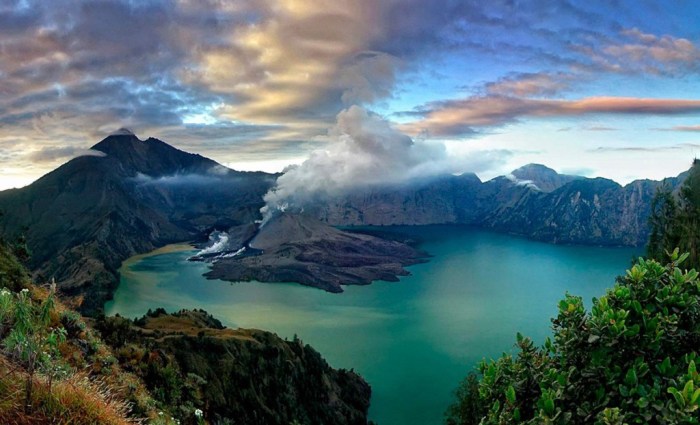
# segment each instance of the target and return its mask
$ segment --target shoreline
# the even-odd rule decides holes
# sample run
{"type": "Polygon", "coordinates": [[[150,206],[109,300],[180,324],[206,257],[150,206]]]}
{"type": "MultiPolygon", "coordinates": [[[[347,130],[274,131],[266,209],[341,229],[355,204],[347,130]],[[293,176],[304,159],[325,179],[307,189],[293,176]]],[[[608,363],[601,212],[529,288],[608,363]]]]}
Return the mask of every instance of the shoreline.
{"type": "Polygon", "coordinates": [[[172,253],[195,250],[194,246],[187,242],[183,242],[179,243],[169,244],[149,252],[132,256],[123,261],[118,270],[121,275],[123,273],[123,269],[128,268],[135,263],[143,259],[154,256],[165,254],[172,253]]]}

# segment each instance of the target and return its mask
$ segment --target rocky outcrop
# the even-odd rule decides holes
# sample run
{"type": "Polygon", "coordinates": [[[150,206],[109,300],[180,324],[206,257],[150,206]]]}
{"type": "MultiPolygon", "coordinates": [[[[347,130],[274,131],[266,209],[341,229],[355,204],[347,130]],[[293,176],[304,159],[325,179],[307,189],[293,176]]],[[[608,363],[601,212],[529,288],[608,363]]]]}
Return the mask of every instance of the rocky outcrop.
{"type": "Polygon", "coordinates": [[[364,285],[376,280],[397,281],[398,277],[409,274],[405,266],[423,262],[426,255],[400,242],[390,241],[367,235],[344,232],[305,215],[282,213],[274,217],[261,228],[246,248],[247,251],[231,257],[216,258],[212,265],[212,270],[204,275],[209,278],[232,281],[293,282],[315,287],[331,292],[342,292],[342,285],[364,285]]]}
{"type": "Polygon", "coordinates": [[[339,226],[378,225],[421,225],[466,222],[474,219],[473,214],[467,206],[473,204],[478,194],[478,189],[482,184],[476,175],[470,173],[459,176],[445,176],[430,180],[414,181],[403,185],[387,187],[373,187],[366,190],[361,190],[328,200],[322,204],[307,207],[308,214],[312,215],[329,224],[339,226]]]}

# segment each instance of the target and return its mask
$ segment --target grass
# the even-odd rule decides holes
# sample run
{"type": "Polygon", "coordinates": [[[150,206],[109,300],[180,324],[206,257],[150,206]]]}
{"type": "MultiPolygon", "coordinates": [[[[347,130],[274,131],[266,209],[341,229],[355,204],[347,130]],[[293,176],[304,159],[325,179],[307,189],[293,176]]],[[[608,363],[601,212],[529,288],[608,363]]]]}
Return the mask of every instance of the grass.
{"type": "Polygon", "coordinates": [[[128,418],[130,407],[119,395],[115,394],[105,382],[98,379],[89,379],[85,373],[78,373],[64,380],[55,382],[49,387],[48,381],[43,377],[34,378],[30,412],[25,411],[25,383],[26,373],[4,359],[0,359],[0,422],[4,425],[44,424],[61,425],[127,425],[143,423],[142,421],[128,418]]]}

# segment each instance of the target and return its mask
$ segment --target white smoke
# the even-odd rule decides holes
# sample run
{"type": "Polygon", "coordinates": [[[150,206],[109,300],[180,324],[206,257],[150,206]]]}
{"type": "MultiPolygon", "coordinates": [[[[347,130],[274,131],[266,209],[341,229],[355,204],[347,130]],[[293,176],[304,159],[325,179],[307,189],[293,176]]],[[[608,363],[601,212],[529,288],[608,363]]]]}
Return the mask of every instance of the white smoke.
{"type": "Polygon", "coordinates": [[[209,246],[204,248],[197,253],[196,256],[201,256],[205,255],[218,253],[223,251],[227,248],[229,240],[229,235],[225,232],[214,232],[209,236],[209,240],[213,243],[209,246]]]}
{"type": "Polygon", "coordinates": [[[507,175],[503,176],[512,182],[517,186],[524,186],[538,191],[542,190],[535,184],[533,180],[525,180],[519,179],[515,176],[512,174],[505,174],[507,175]]]}
{"type": "Polygon", "coordinates": [[[276,184],[264,197],[267,206],[262,208],[263,224],[278,211],[302,211],[305,205],[334,196],[342,195],[354,189],[377,185],[392,185],[418,178],[466,171],[477,162],[483,162],[485,158],[457,158],[449,156],[443,143],[424,140],[415,140],[391,127],[390,123],[381,117],[358,106],[353,106],[337,114],[337,122],[328,134],[330,141],[325,149],[314,151],[307,160],[298,166],[291,168],[278,178],[276,184]]]}

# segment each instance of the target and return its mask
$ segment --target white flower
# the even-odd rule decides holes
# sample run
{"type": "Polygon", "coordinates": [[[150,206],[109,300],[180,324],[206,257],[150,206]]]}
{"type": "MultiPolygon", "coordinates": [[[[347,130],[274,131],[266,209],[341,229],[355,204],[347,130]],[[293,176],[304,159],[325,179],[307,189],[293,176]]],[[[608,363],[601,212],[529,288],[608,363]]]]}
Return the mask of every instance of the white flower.
{"type": "Polygon", "coordinates": [[[203,416],[203,411],[201,409],[197,409],[194,411],[194,415],[199,418],[203,416]]]}
{"type": "Polygon", "coordinates": [[[160,416],[162,416],[164,414],[161,410],[158,414],[160,416]]]}
{"type": "Polygon", "coordinates": [[[23,293],[27,293],[30,291],[26,288],[24,288],[20,291],[23,293]]]}

